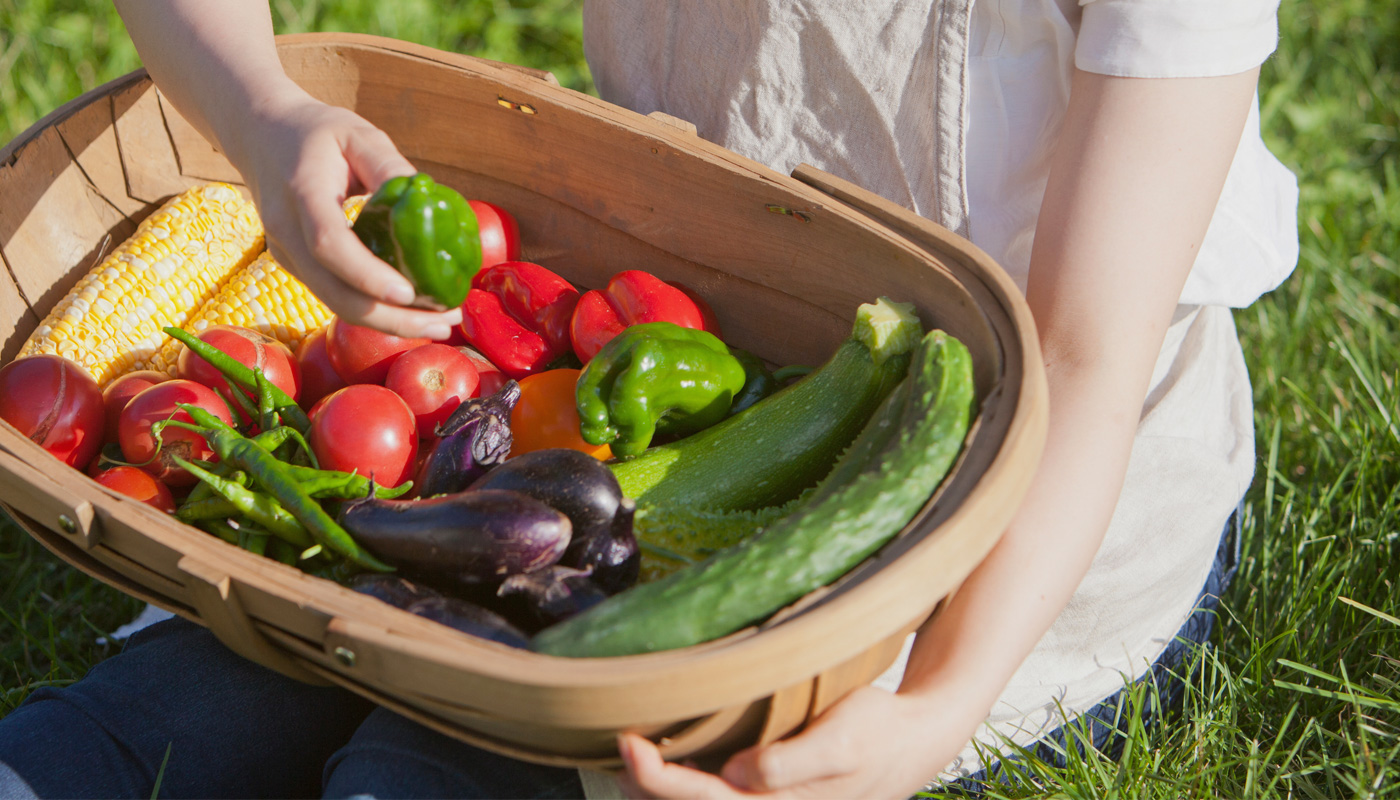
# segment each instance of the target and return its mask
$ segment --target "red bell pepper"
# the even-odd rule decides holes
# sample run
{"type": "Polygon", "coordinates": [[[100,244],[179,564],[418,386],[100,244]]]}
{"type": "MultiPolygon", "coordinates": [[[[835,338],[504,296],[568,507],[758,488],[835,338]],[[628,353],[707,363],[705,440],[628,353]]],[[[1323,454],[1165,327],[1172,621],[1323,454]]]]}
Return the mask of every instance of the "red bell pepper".
{"type": "Polygon", "coordinates": [[[668,283],[645,271],[628,270],[616,274],[604,289],[586,292],[580,298],[572,316],[570,332],[574,351],[582,363],[587,363],[609,340],[631,325],[662,321],[670,322],[688,328],[705,330],[719,337],[718,325],[711,310],[685,287],[668,283]]]}
{"type": "Polygon", "coordinates": [[[566,280],[542,266],[528,262],[507,261],[481,271],[473,278],[472,287],[463,305],[463,321],[460,327],[467,342],[507,375],[517,380],[544,369],[570,348],[570,320],[579,297],[579,291],[566,280]]]}

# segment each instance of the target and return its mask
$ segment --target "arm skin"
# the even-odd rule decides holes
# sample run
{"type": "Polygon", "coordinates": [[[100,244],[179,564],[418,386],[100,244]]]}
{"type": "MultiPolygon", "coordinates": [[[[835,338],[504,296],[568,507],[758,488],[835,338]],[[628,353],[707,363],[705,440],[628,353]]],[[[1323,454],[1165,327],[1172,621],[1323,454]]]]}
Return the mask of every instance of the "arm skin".
{"type": "Polygon", "coordinates": [[[116,5],[153,80],[178,110],[229,158],[249,186],[266,228],[270,251],[343,319],[400,335],[446,339],[461,316],[458,308],[441,313],[404,307],[416,300],[411,284],[393,268],[373,256],[346,227],[340,204],[348,195],[374,189],[391,177],[416,172],[386,135],[349,110],[329,106],[311,97],[285,75],[276,52],[268,4],[249,0],[116,0],[116,5]]]}
{"type": "Polygon", "coordinates": [[[627,734],[619,740],[630,773],[624,786],[635,796],[723,797],[771,792],[774,797],[908,797],[947,766],[972,736],[1015,671],[1066,605],[1100,546],[1121,489],[1137,424],[1161,342],[1219,197],[1256,88],[1258,69],[1227,77],[1172,79],[1117,78],[1077,71],[1036,229],[1027,295],[1039,332],[1050,390],[1048,444],[1028,494],[999,544],[917,637],[902,685],[895,695],[868,686],[851,693],[795,738],[735,754],[718,777],[663,761],[650,741],[627,734]]]}

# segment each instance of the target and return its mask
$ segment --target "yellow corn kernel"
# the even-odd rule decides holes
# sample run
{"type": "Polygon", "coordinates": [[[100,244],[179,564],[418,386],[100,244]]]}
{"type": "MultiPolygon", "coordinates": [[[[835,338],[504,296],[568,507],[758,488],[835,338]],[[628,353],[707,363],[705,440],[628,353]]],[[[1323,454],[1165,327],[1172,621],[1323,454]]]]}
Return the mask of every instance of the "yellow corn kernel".
{"type": "Polygon", "coordinates": [[[229,274],[249,263],[264,246],[264,231],[255,209],[231,184],[213,183],[192,188],[174,197],[144,220],[130,238],[81,278],[47,316],[19,352],[21,356],[52,352],[67,357],[86,368],[101,386],[154,356],[165,325],[184,326],[193,312],[229,274]],[[182,250],[177,241],[192,245],[182,250]],[[188,293],[189,303],[179,296],[188,293]]]}

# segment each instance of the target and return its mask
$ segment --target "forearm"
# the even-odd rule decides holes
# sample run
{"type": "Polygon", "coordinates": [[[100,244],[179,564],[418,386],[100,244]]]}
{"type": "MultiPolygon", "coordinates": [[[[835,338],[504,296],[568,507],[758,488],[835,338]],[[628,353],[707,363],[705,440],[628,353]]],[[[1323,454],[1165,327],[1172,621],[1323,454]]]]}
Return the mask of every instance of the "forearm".
{"type": "Polygon", "coordinates": [[[284,98],[301,96],[301,91],[284,73],[275,49],[272,21],[267,3],[256,0],[114,0],[145,66],[158,86],[184,116],[211,141],[217,143],[236,165],[241,159],[231,152],[239,147],[240,119],[284,98]]]}
{"type": "Polygon", "coordinates": [[[1036,230],[1027,298],[1037,324],[1049,385],[1050,418],[1046,449],[1027,496],[998,545],[918,637],[901,693],[934,701],[956,694],[969,715],[984,714],[1066,604],[1088,570],[1112,516],[1123,481],[1140,412],[1164,335],[1216,204],[1249,107],[1258,72],[1220,78],[1145,80],[1077,73],[1036,230]]]}

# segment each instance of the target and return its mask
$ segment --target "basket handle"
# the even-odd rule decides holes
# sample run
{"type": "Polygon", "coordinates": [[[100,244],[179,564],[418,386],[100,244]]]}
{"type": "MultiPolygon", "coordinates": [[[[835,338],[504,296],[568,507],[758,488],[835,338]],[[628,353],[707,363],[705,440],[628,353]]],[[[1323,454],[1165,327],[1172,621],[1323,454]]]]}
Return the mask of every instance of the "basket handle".
{"type": "Polygon", "coordinates": [[[301,682],[325,685],[327,681],[309,670],[286,652],[276,646],[256,628],[246,611],[240,598],[241,585],[224,569],[210,564],[191,555],[185,555],[178,562],[177,569],[190,578],[186,583],[189,603],[196,611],[200,619],[223,644],[241,656],[301,682]]]}

